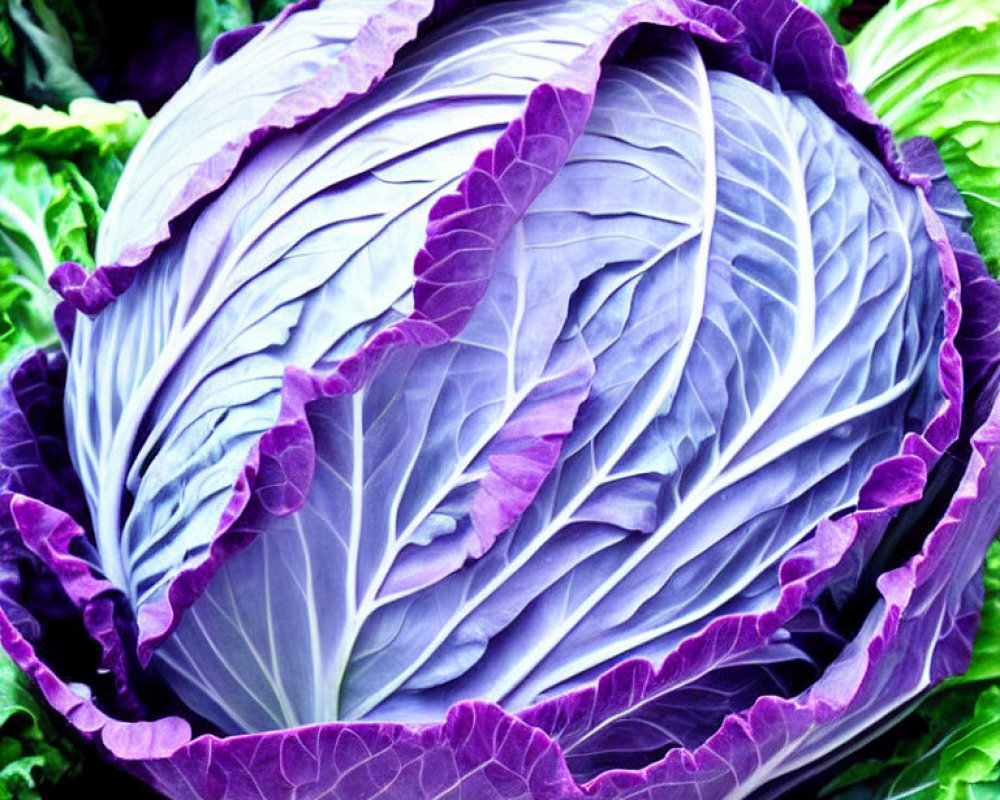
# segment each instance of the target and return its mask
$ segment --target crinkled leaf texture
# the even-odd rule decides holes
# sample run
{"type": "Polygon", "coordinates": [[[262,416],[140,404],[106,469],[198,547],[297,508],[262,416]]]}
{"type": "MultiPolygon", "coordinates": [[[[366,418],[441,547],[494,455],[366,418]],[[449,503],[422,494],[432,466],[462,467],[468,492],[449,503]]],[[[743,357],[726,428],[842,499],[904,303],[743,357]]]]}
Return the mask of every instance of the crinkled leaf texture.
{"type": "Polygon", "coordinates": [[[93,274],[66,263],[52,282],[78,311],[65,380],[66,432],[44,441],[35,409],[63,397],[62,373],[39,354],[11,372],[5,390],[0,520],[23,578],[4,584],[1,641],[56,709],[136,774],[172,798],[743,797],[793,781],[941,678],[966,666],[980,597],[973,581],[1000,510],[986,500],[999,480],[1000,421],[992,411],[997,293],[963,234],[961,207],[932,210],[932,153],[897,162],[887,136],[845,81],[843,55],[818,17],[792,1],[495,3],[307,2],[291,5],[271,25],[224,35],[136,149],[105,219],[93,274]],[[80,615],[94,679],[66,675],[43,631],[56,613],[80,615]],[[29,591],[42,575],[63,587],[57,612],[29,591]],[[964,381],[980,394],[963,402],[964,381]]]}
{"type": "Polygon", "coordinates": [[[57,783],[65,776],[78,768],[71,745],[55,733],[46,713],[30,691],[30,683],[5,654],[0,653],[0,759],[0,796],[20,800],[35,800],[42,797],[41,790],[57,783]]]}
{"type": "Polygon", "coordinates": [[[1000,542],[994,541],[988,552],[984,573],[985,595],[980,628],[976,636],[972,663],[966,674],[947,680],[890,734],[897,744],[888,758],[863,760],[842,773],[823,790],[823,797],[839,800],[862,796],[885,798],[924,797],[936,800],[950,800],[995,794],[1000,781],[1000,685],[996,681],[999,662],[997,658],[998,620],[1000,616],[1000,542]]]}
{"type": "Polygon", "coordinates": [[[938,145],[947,170],[973,214],[972,232],[991,274],[1000,275],[1000,187],[995,177],[1000,166],[1000,4],[994,0],[907,0],[886,5],[848,47],[852,80],[899,139],[929,135],[938,145]]]}
{"type": "MultiPolygon", "coordinates": [[[[891,754],[862,760],[845,770],[823,788],[821,796],[837,800],[869,796],[881,798],[924,797],[943,800],[994,795],[1000,782],[1000,686],[996,685],[1000,674],[1000,542],[994,540],[988,550],[984,567],[984,599],[971,662],[967,671],[943,682],[915,711],[881,736],[875,747],[893,745],[891,754]]],[[[942,164],[932,159],[920,167],[934,182],[931,198],[942,219],[954,227],[966,214],[958,195],[945,176],[942,164]]],[[[968,235],[952,229],[952,240],[958,261],[969,259],[973,251],[968,235]]],[[[977,331],[966,328],[973,338],[997,337],[995,309],[982,319],[983,327],[977,331]]],[[[993,283],[984,277],[965,286],[966,304],[976,302],[977,287],[990,287],[993,283]]],[[[910,141],[905,144],[911,163],[916,162],[925,146],[912,147],[910,141]]],[[[983,378],[972,361],[967,359],[966,375],[973,381],[983,378]]],[[[992,394],[989,390],[980,392],[981,396],[992,394]]]]}
{"type": "Polygon", "coordinates": [[[72,102],[67,112],[43,109],[0,97],[0,184],[4,186],[0,204],[0,362],[31,347],[54,345],[57,340],[52,311],[56,300],[46,281],[59,262],[70,258],[92,269],[94,235],[122,163],[147,123],[135,103],[110,104],[83,97],[72,102]]]}

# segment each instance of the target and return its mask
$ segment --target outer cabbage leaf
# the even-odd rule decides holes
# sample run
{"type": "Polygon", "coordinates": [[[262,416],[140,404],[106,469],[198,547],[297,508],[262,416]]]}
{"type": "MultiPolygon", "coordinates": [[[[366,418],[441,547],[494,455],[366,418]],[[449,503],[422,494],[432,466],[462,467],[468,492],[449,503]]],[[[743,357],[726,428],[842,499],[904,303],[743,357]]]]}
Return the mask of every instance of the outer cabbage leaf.
{"type": "MultiPolygon", "coordinates": [[[[914,796],[936,798],[966,797],[995,794],[995,719],[991,683],[997,679],[997,633],[999,622],[997,603],[997,543],[993,544],[987,555],[984,576],[985,596],[971,664],[965,673],[948,679],[899,724],[873,743],[868,757],[844,771],[823,789],[822,795],[843,798],[914,796]]],[[[959,344],[966,354],[965,371],[971,397],[980,399],[970,407],[971,425],[977,425],[989,412],[981,400],[996,395],[997,374],[981,361],[984,352],[995,351],[1000,332],[995,323],[998,305],[997,284],[983,275],[964,284],[963,291],[967,321],[959,344]]],[[[944,165],[927,140],[913,139],[902,145],[909,168],[933,181],[929,197],[947,227],[962,274],[974,273],[978,259],[968,230],[970,218],[960,196],[945,175],[944,165]]]]}
{"type": "Polygon", "coordinates": [[[862,795],[883,798],[922,797],[944,800],[987,796],[1000,786],[1000,682],[1000,640],[1000,542],[994,542],[987,555],[984,578],[985,595],[980,626],[975,642],[972,662],[967,672],[946,681],[908,717],[894,733],[898,744],[888,757],[863,761],[846,770],[824,789],[823,797],[848,798],[862,795]]]}
{"type": "MultiPolygon", "coordinates": [[[[296,347],[296,331],[324,331],[317,353],[280,375],[269,428],[226,466],[228,499],[217,527],[181,530],[136,549],[132,564],[148,570],[139,582],[99,573],[120,558],[119,530],[103,537],[86,460],[104,458],[116,426],[100,419],[81,388],[84,372],[69,386],[74,448],[99,535],[90,541],[81,501],[7,489],[0,519],[32,554],[31,563],[62,581],[65,605],[76,611],[99,646],[99,674],[86,693],[68,683],[46,640],[0,614],[0,640],[38,683],[47,701],[124,765],[173,798],[742,796],[779,789],[821,760],[839,752],[891,710],[967,663],[979,599],[972,580],[997,513],[986,501],[999,480],[997,415],[990,392],[998,353],[985,320],[996,305],[974,257],[958,258],[923,192],[930,186],[922,173],[895,184],[853,135],[899,175],[885,135],[843,81],[843,60],[822,23],[795,3],[629,4],[621,14],[584,2],[551,8],[557,14],[575,8],[582,16],[556,28],[564,51],[544,70],[519,69],[511,103],[424,211],[428,228],[398,239],[413,274],[401,289],[379,282],[381,307],[330,310],[291,282],[269,284],[250,309],[274,320],[269,293],[292,292],[283,331],[265,350],[296,347]],[[539,525],[557,535],[561,487],[586,487],[586,502],[571,523],[614,547],[624,543],[624,557],[557,596],[533,601],[579,565],[559,556],[536,566],[507,625],[539,624],[506,639],[504,620],[485,613],[437,663],[407,661],[408,681],[376,697],[384,722],[328,722],[242,736],[192,735],[205,723],[188,709],[186,720],[172,714],[184,705],[130,706],[129,690],[148,698],[138,678],[124,607],[149,590],[138,650],[158,667],[174,643],[195,642],[197,617],[253,635],[210,641],[221,655],[272,636],[306,635],[313,645],[299,672],[285,671],[287,649],[259,649],[226,675],[205,651],[171,676],[175,689],[220,726],[260,725],[260,707],[282,724],[316,706],[309,694],[318,671],[343,663],[342,649],[312,632],[341,624],[325,620],[310,585],[310,547],[358,581],[385,573],[376,595],[384,609],[484,573],[486,595],[506,557],[539,525]],[[776,470],[793,497],[753,553],[764,568],[742,586],[744,578],[696,544],[705,536],[754,531],[755,510],[726,493],[791,446],[848,466],[825,487],[792,470],[776,470]],[[731,367],[724,379],[707,369],[665,389],[668,403],[702,381],[707,391],[704,428],[666,419],[651,432],[679,469],[600,432],[656,420],[658,388],[665,383],[628,374],[650,360],[670,377],[671,339],[643,321],[665,319],[678,340],[731,367]],[[621,220],[615,192],[571,191],[587,175],[610,181],[609,154],[629,153],[619,169],[642,167],[644,190],[676,192],[670,207],[683,208],[686,190],[714,182],[703,179],[713,161],[718,214],[621,220]],[[225,571],[250,566],[230,581],[234,603],[251,584],[256,562],[282,570],[292,579],[270,602],[304,607],[306,626],[261,635],[262,623],[228,617],[225,571]],[[342,504],[332,509],[315,487],[398,498],[404,535],[392,560],[364,514],[342,504]],[[591,253],[594,244],[569,223],[581,207],[641,233],[623,264],[591,253]],[[703,624],[661,631],[654,604],[658,580],[684,576],[688,559],[697,563],[673,598],[706,609],[703,624]],[[843,371],[845,357],[796,361],[790,357],[843,335],[858,344],[860,364],[898,335],[890,369],[843,371]],[[918,555],[869,573],[884,532],[912,522],[924,549],[918,555]],[[879,266],[851,282],[840,269],[826,272],[843,237],[848,248],[863,240],[879,266]],[[862,180],[875,193],[860,226],[830,187],[862,180]],[[912,242],[901,271],[920,276],[898,305],[884,302],[903,251],[883,247],[892,237],[912,242]],[[851,470],[852,437],[825,436],[824,424],[861,410],[856,434],[868,467],[851,470]],[[657,280],[703,302],[666,313],[644,294],[657,280]],[[547,274],[555,321],[526,313],[529,295],[520,290],[547,274]],[[699,727],[675,728],[673,716],[691,698],[718,696],[699,727]],[[713,262],[712,249],[731,255],[729,231],[749,223],[767,244],[713,262]],[[458,368],[466,355],[490,350],[503,379],[491,382],[458,368]],[[645,558],[658,544],[683,543],[666,570],[641,581],[645,558]],[[448,399],[431,427],[417,415],[397,424],[421,393],[448,399]],[[850,324],[855,303],[836,302],[836,287],[848,285],[881,312],[850,324]],[[958,444],[963,352],[969,383],[981,388],[958,444]],[[353,313],[358,321],[335,331],[309,320],[311,309],[353,313]],[[554,252],[573,252],[580,241],[596,271],[581,258],[551,259],[560,269],[537,272],[547,241],[554,252]],[[820,169],[827,152],[846,147],[858,171],[820,169]],[[600,604],[637,574],[633,607],[600,604]],[[212,706],[197,670],[231,681],[212,706]],[[971,288],[959,331],[956,265],[971,288]],[[628,496],[630,515],[611,519],[616,491],[628,496]],[[771,363],[758,386],[742,359],[771,363]],[[723,600],[697,590],[705,566],[723,600]],[[828,276],[830,293],[809,291],[809,275],[828,276]],[[703,58],[759,85],[705,70],[703,58]],[[788,176],[824,175],[808,192],[788,176]],[[629,149],[669,132],[669,146],[629,149]],[[743,292],[725,292],[728,282],[756,276],[743,292]],[[609,464],[607,484],[592,480],[594,464],[609,464]],[[866,402],[888,392],[885,418],[866,402]],[[661,116],[686,120],[688,131],[661,126],[661,116]],[[826,447],[810,450],[810,418],[826,447]],[[567,623],[564,649],[548,618],[567,623]],[[282,564],[261,555],[284,542],[282,564]],[[714,159],[697,158],[709,131],[714,159]],[[749,96],[744,118],[725,111],[749,96]],[[822,110],[788,91],[806,88],[822,110]],[[675,84],[698,86],[701,105],[675,84]],[[776,377],[789,369],[805,371],[783,385],[776,377]],[[651,731],[636,755],[634,731],[651,731]],[[666,181],[654,168],[664,159],[672,164],[666,181]],[[558,225],[536,223],[567,217],[565,241],[558,225]],[[726,502],[701,505],[717,489],[726,502]],[[956,478],[937,481],[936,463],[956,478]],[[490,670],[490,664],[514,663],[515,670],[490,670]]],[[[147,315],[156,335],[126,354],[119,386],[92,400],[101,413],[117,416],[131,395],[113,393],[138,378],[141,388],[149,360],[175,346],[156,321],[182,318],[227,289],[228,266],[267,264],[269,234],[311,204],[281,208],[282,179],[262,187],[254,165],[260,155],[285,156],[270,163],[305,187],[296,156],[331,114],[336,120],[362,114],[370,134],[391,119],[376,110],[392,89],[448,76],[421,71],[424,46],[446,39],[456,48],[446,60],[465,81],[478,76],[462,66],[492,62],[491,47],[506,41],[504,24],[482,24],[490,34],[469,48],[476,21],[514,20],[516,5],[480,8],[458,23],[424,31],[415,46],[403,47],[426,13],[447,17],[458,9],[413,7],[397,27],[400,6],[360,30],[396,31],[391,49],[370,40],[322,56],[344,65],[344,53],[374,55],[353,81],[381,82],[347,103],[343,92],[290,94],[297,110],[278,120],[264,107],[257,128],[230,127],[213,142],[193,142],[193,165],[176,183],[180,194],[137,204],[138,225],[123,223],[93,280],[65,270],[59,284],[79,307],[102,312],[78,323],[71,372],[86,364],[95,342],[120,347],[110,320],[147,315]]],[[[200,358],[231,339],[193,339],[180,359],[192,359],[165,382],[164,401],[126,425],[120,479],[106,482],[125,502],[104,513],[115,522],[156,518],[151,512],[173,491],[196,498],[207,489],[203,478],[146,482],[177,450],[179,470],[193,451],[169,437],[216,370],[197,370],[200,358]]],[[[362,706],[379,673],[357,666],[437,630],[446,639],[465,606],[444,596],[430,613],[366,631],[347,666],[360,691],[336,697],[362,706]]],[[[281,25],[317,9],[303,3],[273,26],[228,40],[202,74],[206,79],[233,57],[248,63],[281,25]]],[[[398,192],[427,180],[399,180],[454,137],[453,128],[402,162],[375,171],[395,178],[398,192]]],[[[513,39],[529,46],[512,50],[491,73],[532,66],[531,39],[546,14],[531,16],[513,39]]],[[[16,446],[3,474],[39,474],[41,450],[16,446]]],[[[195,447],[194,475],[227,460],[216,449],[195,447]]],[[[238,317],[205,317],[217,330],[244,333],[238,317]]],[[[346,155],[364,154],[367,135],[339,142],[346,155]]],[[[372,185],[356,174],[344,188],[361,198],[372,185]]],[[[490,108],[492,96],[472,91],[470,106],[490,108]]],[[[220,357],[216,379],[221,394],[229,361],[220,357]]],[[[756,496],[766,505],[774,485],[762,480],[756,496]]],[[[161,130],[178,147],[181,126],[161,130]]]]}
{"type": "MultiPolygon", "coordinates": [[[[690,243],[672,244],[673,228],[667,227],[652,258],[618,245],[614,251],[644,265],[639,274],[612,278],[606,268],[581,284],[572,301],[589,314],[578,325],[597,367],[591,390],[557,463],[533,505],[496,550],[458,574],[417,593],[383,602],[359,635],[354,671],[346,674],[344,693],[366,709],[387,698],[371,716],[395,719],[434,714],[421,691],[439,684],[444,705],[474,693],[516,708],[567,690],[630,655],[659,661],[709,618],[773,603],[762,574],[832,509],[852,505],[868,470],[899,446],[881,437],[891,417],[901,429],[923,427],[935,405],[936,367],[927,372],[922,358],[894,366],[888,382],[859,365],[847,372],[867,376],[860,385],[846,386],[825,363],[842,365],[852,348],[848,297],[872,298],[893,315],[869,329],[864,359],[897,336],[937,346],[903,322],[928,313],[918,288],[925,280],[930,297],[938,293],[936,252],[913,253],[914,293],[899,302],[885,297],[866,276],[840,282],[837,260],[862,241],[896,237],[875,220],[859,241],[851,212],[831,199],[852,193],[814,179],[840,161],[865,162],[839,155],[829,130],[813,128],[812,106],[787,107],[749,86],[712,74],[696,77],[710,101],[715,131],[702,132],[694,152],[677,145],[680,156],[694,164],[708,217],[690,243]],[[748,166],[762,150],[806,173],[801,192],[768,162],[759,173],[748,166]],[[655,346],[643,337],[650,314],[663,325],[655,346]],[[839,452],[827,432],[849,424],[846,448],[839,452]],[[749,231],[766,228],[777,234],[748,249],[749,231]],[[631,298],[627,314],[617,310],[622,290],[631,298]],[[794,131],[785,143],[768,137],[776,130],[794,131]],[[402,619],[432,619],[424,632],[402,619]],[[807,472],[785,471],[795,462],[811,465],[807,472]],[[678,297],[667,309],[652,298],[678,297]],[[749,94],[760,116],[745,113],[749,94]],[[628,397],[616,390],[622,384],[637,387],[628,397]]],[[[614,138],[631,140],[620,96],[604,103],[600,86],[592,125],[614,119],[614,138]]],[[[657,83],[684,87],[683,81],[654,64],[636,66],[637,76],[608,75],[609,86],[651,75],[657,83]]],[[[558,178],[529,213],[567,207],[558,178]]],[[[645,101],[666,119],[691,122],[647,91],[645,101]]],[[[877,253],[872,274],[891,274],[905,265],[877,253]]],[[[911,216],[899,238],[913,240],[922,221],[911,216]]],[[[638,131],[652,129],[636,107],[638,131]]],[[[654,213],[685,206],[672,198],[654,213]]],[[[682,169],[661,167],[657,174],[684,175],[682,169]]],[[[697,67],[682,59],[685,72],[698,76],[697,67]]],[[[594,153],[613,158],[596,142],[594,153]]]]}
{"type": "Polygon", "coordinates": [[[291,5],[294,0],[197,0],[195,11],[195,25],[202,55],[208,53],[217,37],[222,34],[249,26],[256,22],[266,21],[278,15],[286,6],[291,5]]]}
{"type": "MultiPolygon", "coordinates": [[[[0,462],[0,597],[0,605],[11,625],[37,643],[43,632],[60,631],[52,647],[42,646],[47,662],[56,666],[62,674],[93,677],[87,690],[82,683],[71,683],[71,692],[92,692],[120,715],[134,716],[138,708],[133,694],[122,690],[123,650],[110,647],[117,637],[114,615],[108,613],[114,596],[95,594],[89,600],[74,606],[56,577],[18,535],[9,504],[11,493],[23,493],[65,510],[77,518],[86,519],[86,509],[78,479],[68,463],[61,409],[66,366],[63,354],[37,352],[6,366],[0,386],[0,462]],[[82,615],[88,621],[82,630],[66,624],[82,615]],[[103,643],[106,655],[95,655],[94,640],[103,643]]],[[[56,789],[46,785],[46,799],[50,794],[93,791],[95,786],[119,796],[141,798],[155,796],[129,776],[102,765],[92,747],[57,724],[51,729],[42,721],[46,741],[53,747],[63,748],[71,764],[81,764],[65,774],[56,789]]],[[[17,697],[31,679],[25,675],[11,676],[17,697]]]]}
{"type": "Polygon", "coordinates": [[[899,139],[925,134],[937,143],[949,174],[973,215],[972,233],[992,274],[1000,274],[1000,186],[996,179],[1000,160],[1000,3],[990,0],[909,0],[889,4],[874,17],[848,47],[851,80],[899,139]]]}
{"type": "MultiPolygon", "coordinates": [[[[505,53],[501,36],[489,46],[469,47],[487,28],[471,24],[439,46],[413,51],[406,65],[366,96],[293,136],[277,140],[237,174],[190,237],[177,237],[162,259],[138,273],[143,287],[167,283],[184,296],[180,304],[163,308],[156,292],[130,291],[91,324],[81,320],[77,327],[68,397],[73,407],[71,436],[96,523],[103,571],[135,602],[144,641],[165,635],[172,628],[175,600],[166,596],[178,574],[200,562],[212,568],[210,549],[233,525],[246,498],[230,491],[254,441],[273,425],[279,411],[284,367],[338,363],[377,331],[387,342],[411,326],[418,346],[432,345],[456,334],[485,288],[491,258],[506,230],[566,156],[559,138],[573,138],[580,110],[570,105],[530,116],[538,134],[516,118],[527,96],[539,108],[552,101],[541,81],[566,69],[575,57],[586,57],[576,71],[592,70],[595,58],[586,48],[601,41],[614,9],[592,19],[572,5],[554,4],[528,17],[513,10],[508,15],[523,46],[514,60],[505,53]],[[499,213],[491,175],[478,165],[460,185],[467,167],[502,133],[495,169],[509,183],[510,214],[499,213]],[[450,80],[464,69],[482,76],[467,85],[468,98],[442,128],[438,104],[450,80]],[[413,274],[393,256],[402,249],[420,250],[428,212],[433,207],[431,234],[417,259],[417,283],[410,295],[413,274]],[[465,219],[451,219],[455,202],[466,203],[469,219],[479,208],[478,239],[451,230],[465,219]],[[109,371],[113,361],[91,358],[98,349],[116,353],[131,336],[139,346],[122,354],[130,368],[109,371]],[[98,384],[117,410],[110,417],[90,412],[89,391],[98,384]],[[135,498],[127,519],[118,520],[119,500],[95,489],[103,483],[135,498]],[[380,112],[404,109],[411,140],[399,138],[396,116],[380,112]],[[151,429],[144,428],[152,398],[163,411],[151,429]],[[294,283],[272,265],[301,263],[294,283]],[[412,308],[412,320],[401,329],[394,324],[412,308]],[[459,274],[460,264],[471,264],[479,273],[459,274]],[[351,135],[361,125],[370,136],[351,135]],[[447,47],[453,58],[438,63],[447,47]]],[[[301,457],[304,421],[291,420],[269,435],[284,475],[262,501],[272,512],[291,507],[313,467],[301,457]]],[[[378,358],[386,346],[374,340],[357,358],[378,358]]],[[[301,390],[290,387],[286,405],[302,404],[301,390]]],[[[253,42],[262,49],[272,46],[266,31],[253,42]]]]}
{"type": "Polygon", "coordinates": [[[134,167],[124,175],[111,207],[110,222],[102,229],[97,259],[102,264],[92,277],[68,264],[55,275],[54,286],[79,309],[92,314],[105,306],[133,282],[138,267],[168,236],[178,217],[230,180],[244,151],[281,131],[290,129],[365,92],[386,73],[397,50],[416,34],[416,26],[429,9],[422,5],[382,0],[366,0],[332,11],[329,6],[304,1],[293,5],[262,30],[256,26],[222,34],[187,82],[157,116],[139,148],[134,167]],[[115,226],[116,208],[132,208],[144,222],[137,228],[115,226]],[[165,157],[147,160],[141,154],[154,146],[165,157]],[[242,46],[259,35],[256,45],[249,53],[240,53],[242,46]],[[312,60],[302,59],[302,51],[312,53],[312,60]],[[239,86],[239,96],[232,94],[233,86],[239,86]]]}
{"type": "Polygon", "coordinates": [[[23,96],[35,103],[64,107],[77,98],[95,98],[97,93],[78,72],[69,35],[56,14],[41,0],[35,0],[26,6],[23,0],[9,0],[3,6],[4,18],[9,19],[11,39],[15,34],[23,43],[20,62],[23,96]]]}

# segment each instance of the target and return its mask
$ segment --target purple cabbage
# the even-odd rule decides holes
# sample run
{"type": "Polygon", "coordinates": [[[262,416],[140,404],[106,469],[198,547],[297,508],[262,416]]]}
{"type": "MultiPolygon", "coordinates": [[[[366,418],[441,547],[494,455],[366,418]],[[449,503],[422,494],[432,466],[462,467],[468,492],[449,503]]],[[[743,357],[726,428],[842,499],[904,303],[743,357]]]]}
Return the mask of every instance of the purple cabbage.
{"type": "Polygon", "coordinates": [[[818,17],[792,0],[449,3],[303,0],[268,25],[226,34],[156,119],[129,162],[100,231],[96,272],[67,262],[53,276],[66,355],[35,353],[6,374],[0,395],[0,640],[54,708],[113,760],[170,798],[712,798],[780,795],[842,757],[934,683],[967,665],[981,601],[980,563],[1000,519],[1000,411],[995,410],[1000,296],[964,231],[968,216],[926,141],[900,153],[845,80],[845,58],[818,17]]]}

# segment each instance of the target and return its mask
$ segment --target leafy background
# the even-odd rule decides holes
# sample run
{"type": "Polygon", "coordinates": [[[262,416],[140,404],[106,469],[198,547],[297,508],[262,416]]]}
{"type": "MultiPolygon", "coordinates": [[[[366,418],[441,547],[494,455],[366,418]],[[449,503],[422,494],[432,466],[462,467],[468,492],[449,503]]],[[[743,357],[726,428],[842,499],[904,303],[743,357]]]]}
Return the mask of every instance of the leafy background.
{"type": "MultiPolygon", "coordinates": [[[[30,347],[54,345],[53,301],[46,277],[61,260],[72,260],[93,268],[94,238],[122,166],[153,113],[171,96],[220,33],[271,18],[293,0],[147,0],[143,3],[89,0],[0,0],[0,279],[0,364],[30,347]]],[[[1000,0],[804,0],[825,19],[847,52],[852,80],[900,140],[924,134],[936,140],[947,169],[975,217],[971,231],[992,274],[1000,277],[1000,0]]],[[[1000,798],[1000,542],[989,551],[985,572],[986,600],[970,672],[942,684],[884,734],[798,791],[834,800],[913,798],[944,800],[1000,798]]],[[[110,797],[153,798],[151,790],[104,764],[91,746],[41,710],[27,678],[0,652],[0,800],[74,797],[90,790],[110,797]]]]}

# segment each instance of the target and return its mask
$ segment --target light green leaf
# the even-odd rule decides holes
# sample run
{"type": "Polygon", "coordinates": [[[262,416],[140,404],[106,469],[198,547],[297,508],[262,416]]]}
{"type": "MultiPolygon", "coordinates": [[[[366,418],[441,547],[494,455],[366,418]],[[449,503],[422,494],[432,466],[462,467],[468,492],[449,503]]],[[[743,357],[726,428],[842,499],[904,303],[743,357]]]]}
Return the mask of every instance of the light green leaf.
{"type": "Polygon", "coordinates": [[[974,216],[972,234],[992,274],[1000,276],[1000,0],[895,0],[882,9],[847,47],[851,80],[899,140],[925,134],[936,141],[948,172],[974,216]]]}
{"type": "Polygon", "coordinates": [[[1000,683],[1000,542],[994,542],[988,550],[984,576],[984,587],[985,593],[980,625],[974,644],[973,659],[969,670],[963,675],[952,678],[944,684],[944,688],[965,684],[987,682],[1000,683]]]}
{"type": "Polygon", "coordinates": [[[81,98],[73,101],[66,112],[44,107],[38,108],[0,96],[0,155],[16,152],[29,151],[48,156],[77,156],[81,151],[94,150],[101,156],[116,156],[122,159],[129,153],[149,124],[137,103],[126,101],[112,104],[89,98],[81,98]]]}
{"type": "Polygon", "coordinates": [[[44,788],[53,786],[63,779],[79,771],[79,762],[71,744],[56,732],[29,689],[29,680],[13,663],[6,654],[0,651],[0,800],[38,800],[45,796],[44,788]]]}
{"type": "Polygon", "coordinates": [[[135,103],[109,104],[85,98],[72,101],[68,112],[37,108],[0,97],[0,184],[5,188],[0,200],[0,362],[21,349],[55,343],[52,314],[56,297],[47,284],[48,276],[60,261],[72,260],[92,269],[94,241],[104,209],[122,169],[123,162],[148,123],[135,103]]]}
{"type": "Polygon", "coordinates": [[[73,220],[83,215],[80,211],[74,215],[65,185],[57,186],[43,160],[32,153],[19,153],[0,160],[0,182],[6,189],[0,200],[0,361],[13,352],[38,344],[50,344],[55,340],[51,319],[55,299],[46,284],[46,278],[58,262],[49,241],[46,228],[47,215],[57,225],[63,224],[49,215],[49,208],[56,204],[71,214],[72,218],[66,221],[64,250],[71,250],[75,237],[73,220]]]}

